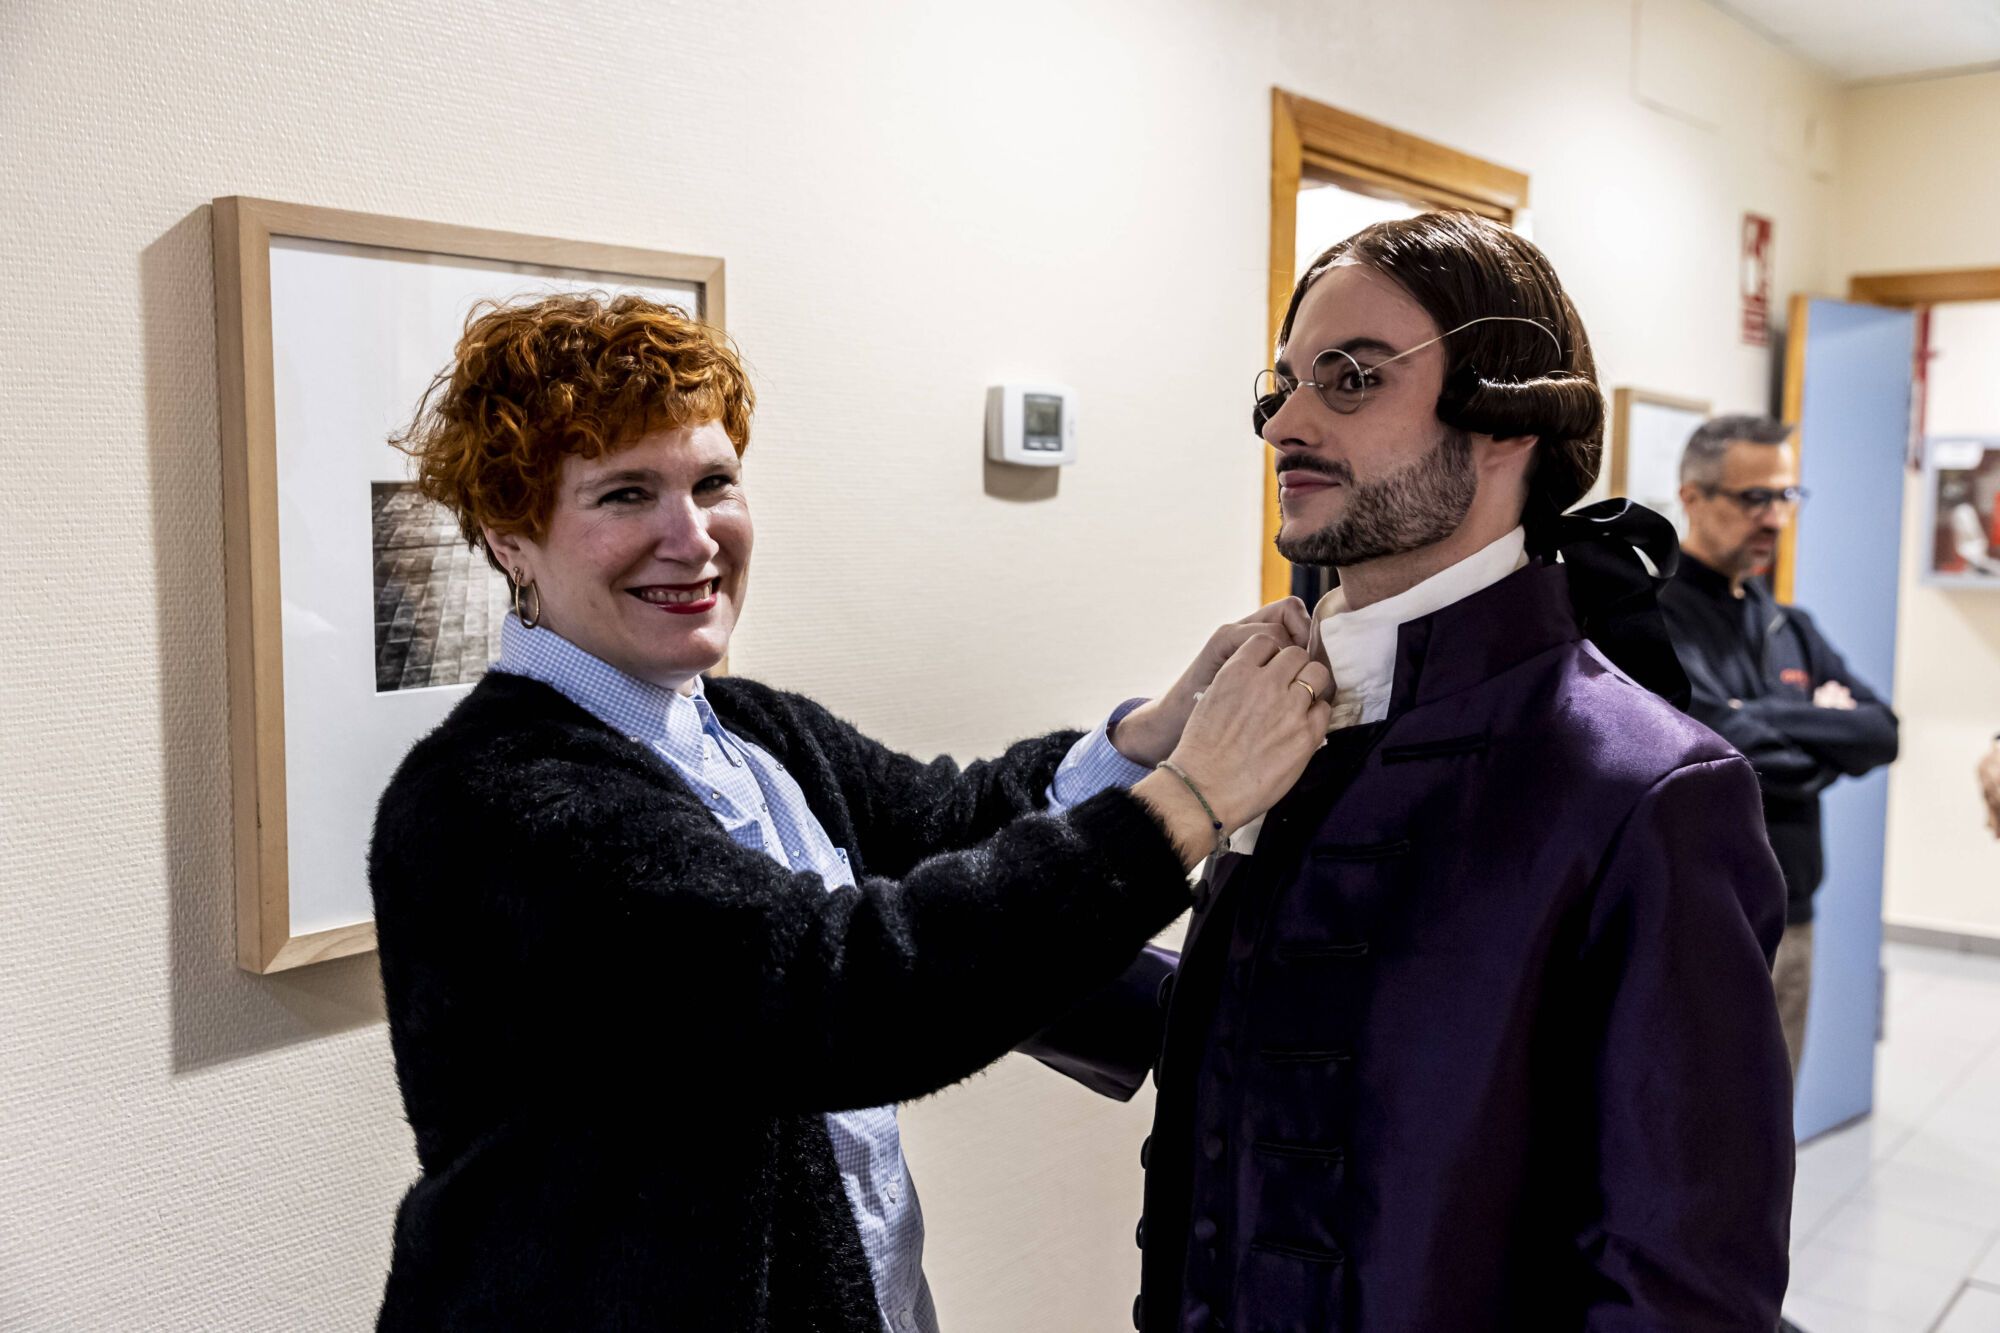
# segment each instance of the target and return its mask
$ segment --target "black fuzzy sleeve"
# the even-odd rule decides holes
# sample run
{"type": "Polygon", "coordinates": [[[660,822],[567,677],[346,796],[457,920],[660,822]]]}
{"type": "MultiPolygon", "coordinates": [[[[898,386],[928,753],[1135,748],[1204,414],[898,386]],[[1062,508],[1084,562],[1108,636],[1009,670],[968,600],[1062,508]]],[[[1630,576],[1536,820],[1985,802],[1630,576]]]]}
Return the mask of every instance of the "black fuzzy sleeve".
{"type": "MultiPolygon", "coordinates": [[[[829,1110],[891,1103],[933,1092],[984,1067],[1119,973],[1145,941],[1187,906],[1183,869],[1162,827],[1125,791],[1105,792],[1063,816],[1024,815],[975,847],[926,859],[899,878],[874,877],[830,893],[816,875],[791,873],[763,853],[738,846],[680,783],[616,737],[563,736],[558,744],[516,733],[504,745],[430,754],[399,777],[384,800],[371,857],[386,982],[396,989],[415,967],[432,970],[432,992],[478,1008],[482,1030],[504,1033],[524,1065],[572,1090],[629,1088],[667,1068],[710,1095],[777,1110],[829,1110]]],[[[1010,798],[992,796],[983,808],[996,813],[1010,798]]]]}
{"type": "Polygon", "coordinates": [[[1061,762],[1083,733],[1067,729],[1016,742],[998,757],[960,765],[945,755],[925,761],[896,751],[872,739],[810,698],[735,678],[709,683],[710,692],[753,730],[768,729],[768,744],[781,748],[785,765],[811,799],[815,791],[838,790],[862,865],[878,873],[900,876],[928,856],[975,845],[1021,815],[1045,809],[1048,789],[1061,762]]]}

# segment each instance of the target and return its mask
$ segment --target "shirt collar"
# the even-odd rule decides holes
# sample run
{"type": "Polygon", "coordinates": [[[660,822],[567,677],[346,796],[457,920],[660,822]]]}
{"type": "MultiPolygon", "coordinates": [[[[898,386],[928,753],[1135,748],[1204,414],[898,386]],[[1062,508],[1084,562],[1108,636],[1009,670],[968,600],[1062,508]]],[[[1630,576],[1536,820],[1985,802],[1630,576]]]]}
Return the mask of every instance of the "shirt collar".
{"type": "Polygon", "coordinates": [[[1698,591],[1715,598],[1734,601],[1735,597],[1728,577],[1682,549],[1675,571],[1675,577],[1698,591]]]}
{"type": "Polygon", "coordinates": [[[1728,577],[1683,550],[1675,570],[1675,580],[1725,606],[1737,608],[1760,622],[1776,617],[1782,619],[1786,614],[1784,608],[1778,604],[1760,577],[1744,578],[1741,597],[1737,596],[1728,577]]]}
{"type": "Polygon", "coordinates": [[[502,623],[502,653],[492,668],[539,681],[555,689],[617,731],[696,765],[702,757],[702,733],[713,717],[701,678],[694,679],[692,692],[686,695],[632,676],[599,659],[548,628],[528,628],[510,614],[502,623]]]}
{"type": "Polygon", "coordinates": [[[1355,611],[1347,608],[1345,590],[1336,586],[1314,608],[1318,655],[1327,663],[1335,679],[1334,725],[1380,721],[1388,713],[1398,649],[1398,630],[1403,624],[1429,615],[1489,587],[1527,565],[1524,529],[1518,526],[1489,545],[1394,596],[1355,611]]]}

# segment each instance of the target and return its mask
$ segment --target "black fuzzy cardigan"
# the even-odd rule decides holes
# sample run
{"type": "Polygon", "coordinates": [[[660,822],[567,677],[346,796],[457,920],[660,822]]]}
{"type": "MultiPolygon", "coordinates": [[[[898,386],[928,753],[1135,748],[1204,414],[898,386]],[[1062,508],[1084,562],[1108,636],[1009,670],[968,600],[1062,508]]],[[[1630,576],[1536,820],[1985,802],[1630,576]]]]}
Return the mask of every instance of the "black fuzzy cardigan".
{"type": "Polygon", "coordinates": [[[922,763],[872,742],[813,702],[735,677],[706,685],[720,720],[782,761],[835,844],[849,851],[859,886],[834,891],[734,842],[685,783],[643,745],[610,729],[549,686],[491,672],[403,762],[379,803],[369,866],[396,1067],[423,1174],[399,1207],[381,1330],[880,1331],[870,1276],[824,1123],[825,1112],[911,1100],[982,1069],[1111,978],[1188,903],[1183,868],[1160,824],[1125,791],[1104,792],[1060,818],[1036,813],[1074,732],[1020,742],[995,761],[922,763]]]}

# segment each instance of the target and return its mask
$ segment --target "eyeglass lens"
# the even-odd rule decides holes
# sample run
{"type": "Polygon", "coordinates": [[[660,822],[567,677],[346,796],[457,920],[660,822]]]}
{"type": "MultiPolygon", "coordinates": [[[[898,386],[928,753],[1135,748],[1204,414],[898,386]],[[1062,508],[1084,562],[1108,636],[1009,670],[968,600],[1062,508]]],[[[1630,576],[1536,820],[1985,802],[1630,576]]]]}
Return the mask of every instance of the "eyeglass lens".
{"type": "Polygon", "coordinates": [[[1298,387],[1312,387],[1329,410],[1343,415],[1352,414],[1364,403],[1372,376],[1371,370],[1363,367],[1352,355],[1340,349],[1326,349],[1315,358],[1307,381],[1291,381],[1270,370],[1260,371],[1256,379],[1253,421],[1258,432],[1282,408],[1298,387]]]}

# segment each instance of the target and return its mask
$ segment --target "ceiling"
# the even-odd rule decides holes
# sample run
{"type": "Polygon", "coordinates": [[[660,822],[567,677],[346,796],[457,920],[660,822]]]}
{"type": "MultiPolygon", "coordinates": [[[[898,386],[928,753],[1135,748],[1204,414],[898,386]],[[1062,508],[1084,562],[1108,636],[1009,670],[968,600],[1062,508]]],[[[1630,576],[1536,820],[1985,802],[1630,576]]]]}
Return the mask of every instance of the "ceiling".
{"type": "Polygon", "coordinates": [[[1724,9],[1783,46],[1845,82],[1902,79],[2000,64],[2000,0],[1863,0],[1713,0],[1724,9]]]}

